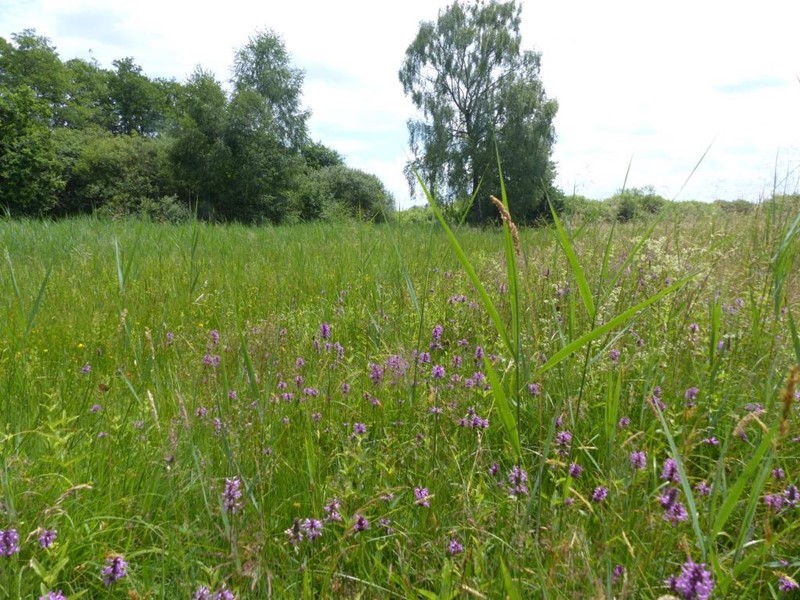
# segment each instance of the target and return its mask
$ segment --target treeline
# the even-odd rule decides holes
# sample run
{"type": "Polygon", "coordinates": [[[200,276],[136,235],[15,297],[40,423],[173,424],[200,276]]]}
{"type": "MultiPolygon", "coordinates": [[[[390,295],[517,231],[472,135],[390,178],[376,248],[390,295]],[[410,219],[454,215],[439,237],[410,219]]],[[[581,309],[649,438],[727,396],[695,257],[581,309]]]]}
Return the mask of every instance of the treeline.
{"type": "Polygon", "coordinates": [[[343,218],[386,219],[394,211],[394,200],[376,176],[346,166],[341,154],[309,138],[307,122],[310,113],[301,106],[303,72],[293,66],[281,39],[272,31],[257,33],[235,54],[229,91],[211,73],[198,67],[185,82],[148,77],[131,57],[113,61],[111,70],[102,67],[95,61],[72,59],[63,62],[48,39],[26,29],[6,40],[0,36],[0,210],[11,216],[67,216],[88,213],[109,216],[146,215],[156,220],[182,220],[195,214],[205,219],[254,223],[343,218]]]}

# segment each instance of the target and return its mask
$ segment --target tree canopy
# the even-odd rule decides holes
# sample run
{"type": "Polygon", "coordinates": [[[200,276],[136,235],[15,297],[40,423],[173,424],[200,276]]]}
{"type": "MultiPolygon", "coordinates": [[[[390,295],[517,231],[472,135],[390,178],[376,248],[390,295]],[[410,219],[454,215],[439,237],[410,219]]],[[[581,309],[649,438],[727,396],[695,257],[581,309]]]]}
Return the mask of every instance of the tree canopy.
{"type": "Polygon", "coordinates": [[[150,78],[131,56],[115,60],[109,70],[95,62],[75,58],[63,63],[49,40],[27,29],[8,40],[0,38],[0,210],[15,216],[64,216],[88,212],[114,217],[136,214],[171,220],[196,213],[203,218],[258,223],[333,218],[383,218],[393,210],[393,200],[376,177],[347,167],[340,153],[309,137],[307,123],[310,111],[302,106],[303,71],[293,66],[282,39],[272,31],[257,32],[234,55],[230,92],[211,73],[198,67],[185,82],[150,78]]]}
{"type": "Polygon", "coordinates": [[[506,2],[458,1],[439,12],[437,22],[422,22],[416,37],[406,51],[399,77],[404,89],[418,111],[419,117],[408,122],[409,140],[413,157],[405,170],[412,188],[418,172],[437,201],[448,204],[471,198],[481,185],[481,192],[470,206],[469,217],[474,223],[497,217],[489,201],[489,194],[499,194],[499,173],[495,149],[499,151],[513,218],[521,222],[532,222],[549,214],[545,199],[554,193],[555,164],[550,160],[555,138],[553,120],[557,111],[557,101],[547,98],[540,77],[541,54],[522,49],[520,31],[521,7],[513,0],[506,2]]]}

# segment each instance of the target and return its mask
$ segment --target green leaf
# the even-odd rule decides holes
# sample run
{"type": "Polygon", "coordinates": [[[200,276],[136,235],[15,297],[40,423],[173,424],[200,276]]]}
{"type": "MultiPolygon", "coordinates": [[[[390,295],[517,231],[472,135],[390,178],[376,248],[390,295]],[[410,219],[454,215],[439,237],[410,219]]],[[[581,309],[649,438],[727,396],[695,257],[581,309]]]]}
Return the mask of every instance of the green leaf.
{"type": "Polygon", "coordinates": [[[502,557],[500,557],[500,562],[503,578],[505,590],[508,597],[512,600],[521,600],[522,596],[513,579],[502,557]]]}
{"type": "Polygon", "coordinates": [[[484,363],[488,378],[490,383],[495,405],[497,408],[500,419],[509,441],[519,461],[521,459],[522,453],[517,424],[500,380],[493,366],[485,354],[484,356],[484,363]]]}
{"type": "Polygon", "coordinates": [[[583,270],[580,266],[572,246],[553,205],[548,198],[548,201],[558,236],[559,242],[570,264],[574,278],[575,277],[584,306],[591,320],[595,318],[595,307],[591,291],[583,270]]]}

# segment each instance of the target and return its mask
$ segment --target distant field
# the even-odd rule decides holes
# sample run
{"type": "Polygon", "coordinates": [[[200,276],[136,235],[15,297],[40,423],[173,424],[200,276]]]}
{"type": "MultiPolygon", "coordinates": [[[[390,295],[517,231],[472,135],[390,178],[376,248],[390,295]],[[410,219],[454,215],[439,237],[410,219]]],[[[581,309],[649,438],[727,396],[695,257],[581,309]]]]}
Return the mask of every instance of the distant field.
{"type": "Polygon", "coordinates": [[[486,295],[480,293],[439,225],[345,224],[264,228],[77,220],[52,223],[0,220],[0,476],[0,597],[171,598],[654,598],[667,593],[687,598],[758,598],[791,597],[800,575],[800,384],[789,370],[800,361],[800,280],[797,262],[800,234],[796,208],[764,205],[748,215],[665,216],[659,221],[573,226],[522,231],[518,256],[500,229],[455,232],[486,295]]]}

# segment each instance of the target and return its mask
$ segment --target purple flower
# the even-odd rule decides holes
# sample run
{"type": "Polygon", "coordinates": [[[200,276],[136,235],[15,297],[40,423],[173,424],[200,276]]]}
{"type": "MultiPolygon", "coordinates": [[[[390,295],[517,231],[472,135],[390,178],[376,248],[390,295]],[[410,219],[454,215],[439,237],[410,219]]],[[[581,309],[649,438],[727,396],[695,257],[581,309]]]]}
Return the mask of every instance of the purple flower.
{"type": "Polygon", "coordinates": [[[592,496],[592,501],[597,503],[601,503],[607,498],[608,494],[608,489],[603,486],[599,486],[594,489],[592,496]]]}
{"type": "Polygon", "coordinates": [[[625,568],[622,564],[618,564],[614,567],[613,572],[613,578],[614,582],[618,581],[624,574],[625,572],[625,568]]]}
{"type": "Polygon", "coordinates": [[[240,499],[242,495],[241,489],[241,480],[237,477],[233,477],[231,478],[226,478],[224,489],[222,494],[223,502],[223,509],[227,512],[234,514],[238,512],[242,506],[240,499]]]}
{"type": "Polygon", "coordinates": [[[667,582],[671,590],[677,594],[684,600],[709,600],[714,587],[714,584],[711,573],[706,569],[706,565],[702,563],[698,564],[689,559],[681,568],[681,574],[676,577],[671,577],[667,582]]]}
{"type": "Polygon", "coordinates": [[[437,344],[441,341],[441,337],[444,330],[442,326],[438,324],[433,327],[432,333],[432,338],[433,342],[437,344]]]}
{"type": "Polygon", "coordinates": [[[347,382],[343,382],[341,385],[341,392],[345,395],[349,394],[350,390],[350,386],[347,382]]]}
{"type": "Polygon", "coordinates": [[[215,368],[219,366],[221,360],[219,355],[214,355],[206,353],[203,358],[203,365],[208,366],[215,367],[215,368]]]}
{"type": "Polygon", "coordinates": [[[297,547],[304,538],[301,523],[298,519],[295,519],[291,527],[286,529],[284,532],[287,535],[290,545],[297,547]]]}
{"type": "Polygon", "coordinates": [[[719,445],[719,441],[717,437],[715,436],[706,437],[703,441],[704,444],[715,446],[719,445]]]}
{"type": "Polygon", "coordinates": [[[92,368],[91,364],[87,363],[86,362],[81,369],[81,371],[83,375],[87,375],[91,372],[92,368]]]}
{"type": "Polygon", "coordinates": [[[320,335],[323,340],[329,340],[331,331],[330,326],[327,322],[323,322],[320,326],[320,335]]]}
{"type": "Polygon", "coordinates": [[[354,532],[358,533],[367,530],[369,527],[369,521],[362,515],[356,513],[354,516],[354,524],[352,528],[354,532]]]}
{"type": "Polygon", "coordinates": [[[213,345],[217,345],[219,342],[220,337],[219,333],[216,329],[212,329],[209,334],[211,342],[213,345]]]}
{"type": "Polygon", "coordinates": [[[529,491],[527,486],[528,476],[527,472],[518,465],[514,465],[508,473],[508,480],[511,485],[509,489],[510,493],[515,496],[527,495],[529,491]]]}
{"type": "Polygon", "coordinates": [[[784,575],[779,578],[778,583],[778,587],[779,591],[784,592],[789,592],[794,591],[800,589],[800,585],[793,579],[789,577],[784,575]]]}
{"type": "Polygon", "coordinates": [[[620,429],[624,429],[628,427],[630,425],[631,421],[630,417],[626,416],[624,416],[619,419],[617,426],[620,429]]]}
{"type": "Polygon", "coordinates": [[[800,493],[796,485],[791,485],[786,488],[783,494],[783,499],[785,504],[790,507],[796,507],[800,501],[800,493]]]}
{"type": "Polygon", "coordinates": [[[114,555],[107,558],[105,567],[102,569],[101,574],[105,585],[109,586],[123,578],[127,575],[127,569],[128,565],[121,555],[114,555]]]}
{"type": "Polygon", "coordinates": [[[217,592],[214,596],[214,600],[236,600],[236,597],[233,592],[224,587],[217,591],[217,592]]]}
{"type": "Polygon", "coordinates": [[[764,496],[764,502],[767,507],[772,509],[778,513],[783,507],[783,499],[781,495],[775,494],[768,494],[764,496]]]}
{"type": "Polygon", "coordinates": [[[569,474],[573,479],[577,479],[581,475],[583,471],[583,467],[576,463],[572,463],[569,467],[569,474]]]}
{"type": "Polygon", "coordinates": [[[103,408],[102,405],[98,404],[94,404],[90,409],[90,413],[95,413],[102,412],[103,408]]]}
{"type": "Polygon", "coordinates": [[[448,547],[448,552],[451,556],[459,554],[463,552],[464,548],[462,544],[458,539],[454,537],[449,540],[448,547]]]}
{"type": "Polygon", "coordinates": [[[340,502],[337,498],[333,498],[324,506],[324,510],[326,514],[326,521],[342,522],[342,518],[339,512],[340,508],[340,502]]]}
{"type": "Polygon", "coordinates": [[[783,480],[785,477],[785,473],[783,469],[779,467],[774,469],[773,469],[771,473],[773,478],[777,480],[783,480]]]}
{"type": "Polygon", "coordinates": [[[535,396],[536,396],[540,395],[541,391],[541,385],[537,383],[529,383],[527,387],[528,387],[528,391],[530,395],[535,396]]]}
{"type": "Polygon", "coordinates": [[[382,381],[384,374],[383,368],[379,365],[375,363],[369,363],[370,373],[370,378],[374,384],[378,384],[382,381]]]}
{"type": "Polygon", "coordinates": [[[664,511],[663,518],[676,526],[679,522],[685,522],[688,518],[688,513],[684,505],[680,502],[676,502],[664,511]]]}
{"type": "Polygon", "coordinates": [[[353,426],[353,431],[355,435],[363,435],[367,433],[367,428],[365,424],[363,423],[355,423],[353,426]]]}
{"type": "Polygon", "coordinates": [[[321,520],[310,518],[306,518],[301,524],[301,528],[305,531],[308,541],[312,542],[322,535],[323,523],[321,520]]]}
{"type": "Polygon", "coordinates": [[[711,488],[706,481],[701,481],[696,485],[695,489],[699,496],[708,496],[711,492],[711,488]]]}
{"type": "Polygon", "coordinates": [[[443,379],[445,376],[445,370],[443,366],[439,365],[434,365],[432,369],[432,377],[435,379],[443,379]]]}
{"type": "Polygon", "coordinates": [[[422,507],[429,508],[430,506],[430,496],[428,488],[420,487],[416,487],[414,490],[415,500],[415,504],[422,507]]]}
{"type": "Polygon", "coordinates": [[[661,478],[662,480],[669,481],[676,483],[680,482],[680,477],[678,472],[677,465],[676,461],[672,458],[667,458],[664,462],[661,478]]]}
{"type": "Polygon", "coordinates": [[[570,447],[573,436],[571,432],[567,430],[562,430],[557,433],[555,439],[555,445],[558,452],[561,456],[566,456],[569,452],[570,447]]]}
{"type": "Polygon", "coordinates": [[[687,389],[684,394],[684,397],[687,402],[687,405],[691,407],[694,405],[694,402],[699,392],[698,388],[693,386],[687,389]]]}
{"type": "Polygon", "coordinates": [[[165,335],[167,345],[169,346],[173,344],[174,340],[174,335],[173,333],[168,331],[165,335]]]}
{"type": "Polygon", "coordinates": [[[212,594],[209,588],[205,586],[200,586],[195,593],[192,600],[211,600],[212,594]]]}
{"type": "Polygon", "coordinates": [[[19,552],[19,547],[18,543],[19,539],[18,533],[16,529],[9,529],[7,530],[0,530],[0,556],[4,556],[8,557],[19,552]]]}
{"type": "Polygon", "coordinates": [[[619,360],[620,355],[620,351],[617,349],[613,349],[609,351],[608,355],[610,360],[613,364],[617,364],[619,360]]]}
{"type": "Polygon", "coordinates": [[[646,469],[647,456],[645,451],[633,451],[630,455],[630,461],[631,467],[638,470],[642,470],[646,469]]]}
{"type": "Polygon", "coordinates": [[[38,539],[39,543],[42,548],[48,548],[52,545],[56,538],[57,532],[54,530],[40,529],[40,535],[38,539]]]}
{"type": "Polygon", "coordinates": [[[38,600],[66,600],[66,597],[61,590],[54,591],[48,592],[46,596],[40,596],[38,600]]]}

